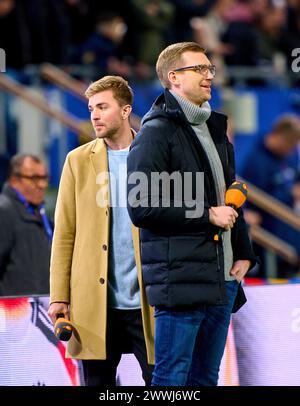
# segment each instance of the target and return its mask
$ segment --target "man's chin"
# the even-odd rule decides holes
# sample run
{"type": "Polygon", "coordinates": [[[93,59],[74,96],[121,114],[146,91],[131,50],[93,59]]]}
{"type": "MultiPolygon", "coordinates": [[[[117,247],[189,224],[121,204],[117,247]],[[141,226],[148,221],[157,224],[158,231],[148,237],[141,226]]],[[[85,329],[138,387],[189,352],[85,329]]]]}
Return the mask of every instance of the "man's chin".
{"type": "Polygon", "coordinates": [[[28,203],[30,203],[35,206],[39,206],[44,203],[44,197],[43,199],[39,199],[33,200],[28,203]]]}
{"type": "Polygon", "coordinates": [[[106,134],[101,133],[100,135],[100,133],[96,133],[96,138],[97,138],[101,139],[106,138],[106,134]]]}

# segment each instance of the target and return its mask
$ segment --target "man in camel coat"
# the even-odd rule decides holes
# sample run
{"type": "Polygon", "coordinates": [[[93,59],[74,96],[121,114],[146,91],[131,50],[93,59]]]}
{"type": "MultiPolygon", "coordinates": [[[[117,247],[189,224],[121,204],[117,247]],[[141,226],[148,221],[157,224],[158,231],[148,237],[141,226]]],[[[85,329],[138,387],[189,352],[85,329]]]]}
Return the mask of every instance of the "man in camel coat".
{"type": "Polygon", "coordinates": [[[129,148],[134,136],[129,124],[133,95],[128,83],[122,78],[117,76],[106,76],[90,85],[85,93],[89,101],[89,108],[96,139],[70,152],[64,165],[59,190],[55,214],[55,226],[52,250],[50,273],[50,300],[49,315],[54,323],[60,315],[71,320],[75,327],[67,349],[67,356],[82,360],[86,385],[93,386],[114,386],[116,382],[116,371],[123,352],[133,352],[139,361],[146,384],[150,384],[154,357],[153,341],[154,327],[152,310],[147,303],[142,278],[139,239],[139,230],[131,224],[126,207],[126,193],[121,193],[126,183],[126,164],[129,148]]]}

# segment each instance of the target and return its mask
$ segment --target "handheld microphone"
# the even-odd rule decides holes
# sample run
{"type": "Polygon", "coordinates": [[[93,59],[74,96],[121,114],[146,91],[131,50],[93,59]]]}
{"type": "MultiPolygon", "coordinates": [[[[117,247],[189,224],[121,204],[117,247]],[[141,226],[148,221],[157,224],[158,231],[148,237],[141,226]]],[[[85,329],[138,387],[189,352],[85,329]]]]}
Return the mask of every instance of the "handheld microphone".
{"type": "MultiPolygon", "coordinates": [[[[67,319],[63,317],[58,317],[55,323],[54,328],[54,333],[57,338],[62,341],[67,341],[71,338],[73,330],[73,326],[71,322],[67,319]]],[[[64,315],[60,315],[58,316],[62,316],[64,315]]]]}
{"type": "MultiPolygon", "coordinates": [[[[244,204],[247,198],[247,185],[242,182],[236,181],[232,183],[228,189],[225,194],[225,202],[226,206],[229,206],[236,210],[244,204]]],[[[214,235],[214,241],[219,241],[219,240],[224,229],[219,229],[218,233],[214,235]]]]}

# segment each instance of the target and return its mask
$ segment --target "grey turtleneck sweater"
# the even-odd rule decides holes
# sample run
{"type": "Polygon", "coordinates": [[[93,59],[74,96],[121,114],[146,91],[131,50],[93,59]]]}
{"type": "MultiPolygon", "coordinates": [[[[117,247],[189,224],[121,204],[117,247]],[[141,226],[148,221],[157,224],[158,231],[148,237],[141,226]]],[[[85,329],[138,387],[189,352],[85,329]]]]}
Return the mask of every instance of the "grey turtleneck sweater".
{"type": "MultiPolygon", "coordinates": [[[[211,113],[211,108],[208,102],[203,103],[201,107],[198,106],[172,91],[170,92],[176,99],[183,111],[189,123],[196,134],[208,158],[213,175],[216,191],[218,205],[224,205],[226,186],[222,164],[214,143],[212,139],[208,128],[206,122],[211,113]]],[[[231,230],[222,232],[222,240],[224,255],[224,264],[225,280],[228,281],[236,279],[229,274],[233,264],[233,254],[231,242],[231,230]]]]}

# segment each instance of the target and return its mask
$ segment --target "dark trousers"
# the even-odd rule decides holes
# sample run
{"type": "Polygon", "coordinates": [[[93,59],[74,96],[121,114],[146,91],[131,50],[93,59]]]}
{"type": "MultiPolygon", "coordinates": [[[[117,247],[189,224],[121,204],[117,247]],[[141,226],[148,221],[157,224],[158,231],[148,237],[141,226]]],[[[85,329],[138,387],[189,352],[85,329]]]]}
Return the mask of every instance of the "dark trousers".
{"type": "Polygon", "coordinates": [[[107,320],[106,346],[107,354],[106,360],[82,360],[85,382],[86,386],[116,386],[116,379],[117,367],[123,353],[133,353],[137,359],[141,368],[144,381],[147,386],[151,384],[153,366],[149,365],[147,361],[147,355],[143,331],[141,309],[133,310],[108,309],[107,320]]]}

